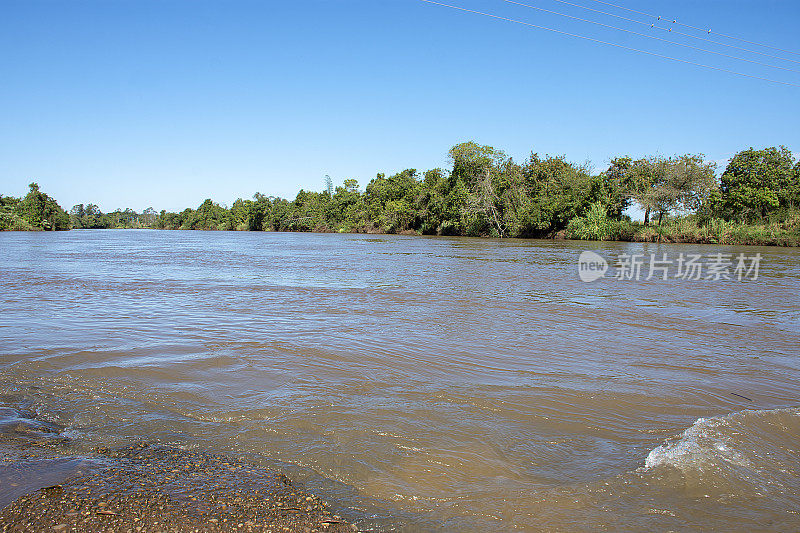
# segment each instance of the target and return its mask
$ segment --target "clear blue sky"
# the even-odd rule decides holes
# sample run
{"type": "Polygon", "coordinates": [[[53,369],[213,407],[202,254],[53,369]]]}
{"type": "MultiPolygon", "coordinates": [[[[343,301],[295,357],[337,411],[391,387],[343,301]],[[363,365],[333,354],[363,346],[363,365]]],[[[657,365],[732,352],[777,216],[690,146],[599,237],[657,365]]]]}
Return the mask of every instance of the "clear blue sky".
{"type": "MultiPolygon", "coordinates": [[[[259,192],[293,198],[300,188],[321,190],[325,173],[337,183],[354,176],[363,186],[378,172],[393,172],[410,167],[422,170],[445,165],[448,147],[465,139],[493,145],[522,161],[532,149],[604,168],[611,156],[699,152],[721,161],[742,148],[783,144],[800,151],[800,90],[669,61],[412,0],[168,1],[136,0],[4,0],[0,10],[0,193],[22,195],[32,179],[68,209],[75,203],[97,203],[105,211],[123,207],[177,210],[198,205],[207,196],[224,203],[259,192]]],[[[800,52],[800,2],[793,0],[616,0],[618,4],[800,52]]],[[[493,0],[451,0],[455,4],[649,50],[800,84],[800,75],[686,50],[493,0]]],[[[546,0],[526,0],[533,5],[617,24],[625,23],[546,0]]],[[[590,0],[571,1],[610,11],[590,0]]],[[[800,71],[800,63],[774,62],[800,71]]]]}

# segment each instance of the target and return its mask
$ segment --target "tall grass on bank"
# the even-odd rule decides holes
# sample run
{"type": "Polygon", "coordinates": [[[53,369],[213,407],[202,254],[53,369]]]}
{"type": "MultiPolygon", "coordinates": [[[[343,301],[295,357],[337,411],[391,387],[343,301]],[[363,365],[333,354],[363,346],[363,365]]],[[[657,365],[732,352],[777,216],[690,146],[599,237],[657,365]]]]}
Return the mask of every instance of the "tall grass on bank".
{"type": "Polygon", "coordinates": [[[661,225],[653,224],[646,226],[637,222],[609,219],[602,207],[593,205],[585,216],[573,219],[567,227],[566,237],[570,239],[583,240],[612,240],[642,242],[698,243],[709,244],[783,246],[800,246],[800,212],[791,213],[785,220],[758,224],[747,224],[740,222],[712,219],[701,222],[696,215],[665,219],[661,225]]]}
{"type": "Polygon", "coordinates": [[[616,220],[609,217],[605,207],[600,202],[594,202],[584,216],[573,218],[569,223],[566,229],[565,234],[568,239],[606,241],[610,240],[621,241],[628,241],[633,240],[635,229],[635,224],[628,220],[616,220]]]}

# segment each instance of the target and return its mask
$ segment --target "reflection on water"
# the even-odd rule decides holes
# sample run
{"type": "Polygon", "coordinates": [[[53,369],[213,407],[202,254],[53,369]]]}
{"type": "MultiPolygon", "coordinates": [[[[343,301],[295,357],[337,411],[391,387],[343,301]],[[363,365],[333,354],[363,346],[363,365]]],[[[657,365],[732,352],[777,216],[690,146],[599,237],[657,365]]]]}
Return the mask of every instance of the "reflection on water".
{"type": "Polygon", "coordinates": [[[616,243],[586,243],[344,235],[127,231],[75,231],[57,234],[0,234],[0,393],[28,400],[40,423],[59,428],[77,453],[96,445],[122,445],[139,438],[278,463],[293,476],[328,495],[335,508],[365,529],[504,531],[510,529],[743,529],[754,527],[782,530],[800,528],[798,467],[800,364],[800,254],[797,250],[616,243]],[[762,268],[758,281],[602,280],[584,285],[577,276],[577,257],[586,248],[608,257],[623,253],[762,253],[762,268]]]}

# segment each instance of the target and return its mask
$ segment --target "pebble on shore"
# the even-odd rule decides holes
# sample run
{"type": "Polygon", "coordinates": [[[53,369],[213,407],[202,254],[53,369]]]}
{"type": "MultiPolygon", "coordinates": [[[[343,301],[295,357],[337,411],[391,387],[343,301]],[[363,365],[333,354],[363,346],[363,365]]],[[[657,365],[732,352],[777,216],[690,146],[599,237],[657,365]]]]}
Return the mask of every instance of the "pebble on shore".
{"type": "Polygon", "coordinates": [[[21,497],[0,511],[0,526],[3,532],[109,532],[257,532],[352,532],[358,529],[332,513],[324,503],[316,497],[296,488],[286,476],[274,470],[207,454],[154,445],[140,444],[115,451],[101,450],[99,466],[57,485],[21,497]]]}

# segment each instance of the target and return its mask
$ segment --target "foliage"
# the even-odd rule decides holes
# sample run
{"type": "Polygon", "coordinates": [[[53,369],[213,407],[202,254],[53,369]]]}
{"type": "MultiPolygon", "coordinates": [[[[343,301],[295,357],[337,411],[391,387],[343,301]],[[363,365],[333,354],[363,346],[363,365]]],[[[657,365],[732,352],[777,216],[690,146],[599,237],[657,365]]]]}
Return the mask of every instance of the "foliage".
{"type": "Polygon", "coordinates": [[[785,216],[790,210],[800,206],[800,162],[796,163],[790,151],[785,146],[778,148],[773,147],[760,150],[749,149],[736,154],[730,162],[722,176],[719,192],[711,199],[712,211],[721,218],[746,222],[763,221],[776,214],[785,216]]]}
{"type": "Polygon", "coordinates": [[[659,225],[664,216],[676,212],[688,213],[697,210],[708,198],[716,188],[715,165],[704,161],[702,156],[694,155],[683,155],[685,156],[665,158],[656,156],[636,161],[631,164],[628,174],[628,185],[633,199],[645,212],[645,226],[649,223],[649,213],[659,214],[659,225]]]}
{"type": "Polygon", "coordinates": [[[50,230],[56,231],[70,229],[70,222],[68,214],[60,207],[56,201],[46,194],[40,191],[38,184],[30,183],[28,194],[14,206],[14,213],[33,229],[50,230]]]}
{"type": "Polygon", "coordinates": [[[90,203],[89,205],[79,204],[74,206],[70,211],[70,221],[73,229],[106,229],[114,227],[113,219],[108,215],[102,213],[98,206],[90,203]]]}
{"type": "Polygon", "coordinates": [[[105,214],[94,204],[77,204],[68,216],[34,184],[24,200],[0,196],[0,229],[44,229],[87,228],[154,228],[163,229],[409,233],[413,234],[537,238],[563,236],[573,239],[785,244],[797,243],[800,197],[800,165],[786,148],[748,149],[733,157],[718,185],[713,164],[696,155],[634,159],[626,156],[612,159],[606,171],[594,175],[587,166],[568,162],[564,156],[541,156],[533,151],[521,164],[494,147],[464,141],[449,150],[449,166],[420,173],[413,167],[391,175],[380,173],[361,190],[358,181],[348,177],[339,187],[326,175],[320,192],[300,190],[293,201],[257,193],[250,199],[239,198],[228,208],[208,198],[195,209],[188,208],[178,213],[121,209],[105,214]],[[633,222],[624,213],[633,202],[645,211],[645,224],[633,222]],[[651,214],[657,217],[657,226],[649,225],[651,214]]]}
{"type": "Polygon", "coordinates": [[[566,228],[570,220],[583,214],[596,199],[596,178],[591,176],[587,169],[568,162],[564,157],[550,157],[540,158],[535,152],[522,166],[522,189],[513,192],[516,198],[516,208],[512,212],[515,225],[511,235],[521,237],[545,237],[566,228]]]}
{"type": "Polygon", "coordinates": [[[646,227],[639,228],[632,240],[650,242],[681,242],[711,244],[738,245],[759,245],[796,246],[800,245],[800,215],[795,214],[781,222],[768,222],[761,224],[750,224],[739,221],[730,221],[718,218],[712,219],[703,223],[695,216],[689,216],[671,220],[665,223],[662,228],[646,227]]]}
{"type": "Polygon", "coordinates": [[[566,233],[567,238],[590,240],[612,240],[646,242],[697,243],[702,244],[800,246],[800,212],[795,212],[782,222],[770,222],[762,224],[749,224],[738,221],[729,221],[717,218],[702,222],[698,216],[671,217],[664,219],[662,224],[657,226],[622,220],[609,222],[606,233],[594,232],[587,228],[585,218],[577,218],[571,221],[566,233]]]}
{"type": "Polygon", "coordinates": [[[594,180],[593,185],[594,189],[593,196],[602,200],[610,217],[617,220],[621,219],[624,213],[632,203],[633,182],[635,178],[632,158],[627,157],[618,157],[612,160],[608,169],[594,180]]]}
{"type": "Polygon", "coordinates": [[[583,240],[607,240],[611,238],[612,222],[607,213],[606,208],[599,200],[591,205],[589,209],[583,217],[576,217],[571,220],[567,227],[567,235],[573,238],[583,240]]]}
{"type": "Polygon", "coordinates": [[[207,198],[196,210],[190,212],[183,220],[182,229],[207,230],[219,230],[226,229],[226,224],[228,217],[228,213],[227,209],[207,198]]]}
{"type": "Polygon", "coordinates": [[[415,169],[408,169],[386,178],[384,174],[379,174],[367,185],[364,200],[367,219],[376,227],[388,233],[396,233],[411,229],[417,226],[416,214],[413,208],[417,196],[420,183],[415,169]]]}
{"type": "Polygon", "coordinates": [[[0,231],[30,231],[38,229],[33,227],[15,212],[15,208],[21,201],[17,198],[0,196],[0,231]]]}

